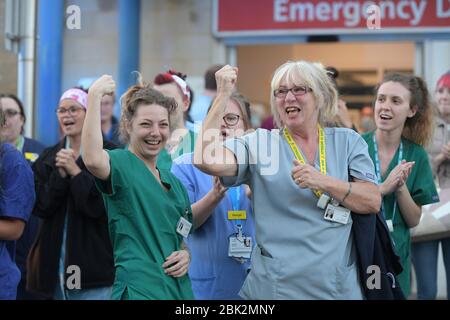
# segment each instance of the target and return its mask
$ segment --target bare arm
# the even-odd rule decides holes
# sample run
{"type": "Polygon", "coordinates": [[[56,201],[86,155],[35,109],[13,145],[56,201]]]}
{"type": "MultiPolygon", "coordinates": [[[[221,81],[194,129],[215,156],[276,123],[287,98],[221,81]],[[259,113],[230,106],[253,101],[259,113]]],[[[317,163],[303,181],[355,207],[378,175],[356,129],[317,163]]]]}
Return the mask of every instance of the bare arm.
{"type": "Polygon", "coordinates": [[[82,136],[83,160],[87,168],[93,175],[102,180],[107,180],[110,174],[109,154],[103,149],[103,138],[101,128],[101,100],[104,94],[114,92],[115,84],[111,76],[104,75],[93,83],[89,91],[88,100],[88,107],[83,127],[82,136]]]}
{"type": "Polygon", "coordinates": [[[373,183],[357,179],[352,182],[345,181],[329,176],[324,175],[308,164],[300,164],[297,160],[293,160],[295,165],[292,171],[292,177],[296,183],[301,188],[308,188],[321,191],[328,194],[339,201],[347,208],[357,213],[363,214],[378,213],[381,207],[381,194],[377,185],[373,183]]]}
{"type": "Polygon", "coordinates": [[[399,210],[409,228],[412,228],[418,225],[421,217],[422,210],[421,206],[417,205],[412,198],[405,184],[404,183],[402,187],[401,187],[395,192],[399,210]]]}
{"type": "Polygon", "coordinates": [[[228,189],[222,186],[218,177],[214,177],[214,187],[201,199],[192,205],[193,216],[194,224],[196,228],[200,227],[209,217],[218,204],[223,198],[225,194],[228,189]]]}
{"type": "Polygon", "coordinates": [[[236,176],[238,170],[236,157],[231,151],[224,147],[222,143],[216,138],[219,134],[218,127],[218,122],[221,118],[224,110],[229,100],[237,80],[237,68],[227,65],[218,71],[216,74],[218,93],[209,113],[204,121],[196,142],[194,152],[194,165],[202,171],[208,174],[216,176],[236,176]]]}
{"type": "Polygon", "coordinates": [[[354,212],[363,214],[378,213],[381,207],[381,194],[377,185],[373,183],[366,181],[355,179],[355,182],[348,182],[327,176],[322,187],[322,190],[334,198],[340,201],[345,197],[345,201],[340,203],[344,206],[354,212]],[[351,183],[351,191],[349,186],[351,183]]]}
{"type": "Polygon", "coordinates": [[[25,226],[25,222],[19,219],[1,218],[0,221],[0,240],[7,240],[9,241],[18,240],[21,236],[23,232],[25,226]]]}

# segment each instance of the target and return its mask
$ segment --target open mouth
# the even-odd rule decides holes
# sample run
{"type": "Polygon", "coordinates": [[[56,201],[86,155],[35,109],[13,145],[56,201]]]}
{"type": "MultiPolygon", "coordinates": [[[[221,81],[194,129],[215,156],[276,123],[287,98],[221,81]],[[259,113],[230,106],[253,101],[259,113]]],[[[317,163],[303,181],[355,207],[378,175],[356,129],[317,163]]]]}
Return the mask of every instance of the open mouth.
{"type": "Polygon", "coordinates": [[[75,121],[71,120],[68,120],[63,122],[64,127],[70,127],[74,125],[75,125],[75,121]]]}
{"type": "Polygon", "coordinates": [[[294,115],[300,112],[301,110],[300,108],[296,107],[287,107],[285,110],[286,114],[289,115],[294,115]]]}
{"type": "Polygon", "coordinates": [[[224,129],[223,131],[222,129],[220,133],[221,135],[225,140],[228,136],[228,134],[226,130],[224,129]]]}
{"type": "Polygon", "coordinates": [[[392,118],[393,117],[388,115],[382,114],[379,115],[380,119],[385,120],[391,120],[392,118]]]}

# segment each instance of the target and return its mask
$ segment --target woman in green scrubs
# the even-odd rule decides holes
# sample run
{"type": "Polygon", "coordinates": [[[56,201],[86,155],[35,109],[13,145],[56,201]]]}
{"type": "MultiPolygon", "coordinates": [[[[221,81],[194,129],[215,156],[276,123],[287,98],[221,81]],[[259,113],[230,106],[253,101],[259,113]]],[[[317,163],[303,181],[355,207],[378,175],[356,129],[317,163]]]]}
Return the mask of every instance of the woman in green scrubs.
{"type": "Polygon", "coordinates": [[[116,272],[112,299],[193,299],[190,279],[187,274],[190,256],[182,240],[190,232],[192,219],[190,203],[185,189],[170,171],[157,167],[156,160],[170,134],[169,114],[177,107],[173,99],[165,97],[147,85],[134,85],[122,96],[121,135],[129,147],[112,151],[102,150],[102,142],[100,112],[101,97],[114,91],[115,83],[111,76],[102,76],[90,88],[88,99],[89,106],[82,135],[83,157],[87,168],[97,179],[97,185],[102,192],[108,214],[110,235],[113,247],[116,272]]]}
{"type": "Polygon", "coordinates": [[[398,277],[399,284],[406,297],[410,295],[411,242],[409,229],[417,225],[420,221],[422,206],[439,201],[432,174],[427,154],[423,147],[431,139],[433,114],[426,85],[420,77],[394,73],[386,75],[377,89],[374,114],[377,129],[362,136],[369,146],[369,153],[375,165],[375,169],[380,185],[380,190],[383,197],[383,212],[397,251],[401,259],[403,271],[398,277]]]}

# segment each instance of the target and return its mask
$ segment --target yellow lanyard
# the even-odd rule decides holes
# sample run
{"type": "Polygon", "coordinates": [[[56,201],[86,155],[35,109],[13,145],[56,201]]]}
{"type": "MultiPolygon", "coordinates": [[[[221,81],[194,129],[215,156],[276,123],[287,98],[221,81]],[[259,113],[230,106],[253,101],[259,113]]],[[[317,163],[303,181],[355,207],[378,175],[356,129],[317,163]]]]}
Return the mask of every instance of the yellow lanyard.
{"type": "MultiPolygon", "coordinates": [[[[322,174],[326,175],[326,158],[325,137],[323,128],[319,124],[318,128],[319,132],[319,154],[320,166],[320,170],[322,174]]],[[[306,163],[294,140],[286,128],[284,128],[283,132],[286,139],[297,159],[301,164],[306,164],[306,163]]],[[[316,195],[319,199],[323,192],[316,190],[312,190],[315,195],[316,195]]]]}

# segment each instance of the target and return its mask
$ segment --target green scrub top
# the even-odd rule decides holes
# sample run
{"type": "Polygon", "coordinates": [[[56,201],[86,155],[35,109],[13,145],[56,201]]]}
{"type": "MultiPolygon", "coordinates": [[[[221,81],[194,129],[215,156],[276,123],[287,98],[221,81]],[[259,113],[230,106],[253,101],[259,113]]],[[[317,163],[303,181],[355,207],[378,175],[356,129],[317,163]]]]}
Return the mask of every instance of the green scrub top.
{"type": "Polygon", "coordinates": [[[157,167],[161,169],[171,170],[173,160],[184,154],[188,153],[192,153],[194,151],[196,135],[193,131],[189,130],[188,134],[185,135],[181,141],[176,151],[171,155],[164,148],[160,153],[157,160],[157,167]]]}
{"type": "MultiPolygon", "coordinates": [[[[439,202],[439,200],[427,154],[423,147],[407,139],[402,137],[403,149],[403,158],[407,161],[416,161],[406,182],[407,187],[415,203],[420,206],[432,203],[439,202]]],[[[404,271],[397,277],[401,288],[406,297],[410,295],[411,249],[411,245],[410,230],[399,211],[399,207],[397,206],[395,216],[393,220],[394,232],[391,233],[397,252],[401,259],[401,263],[404,271]]],[[[392,219],[395,199],[394,193],[383,196],[384,215],[386,220],[392,219]]],[[[375,155],[373,139],[374,131],[363,135],[364,140],[367,142],[369,149],[369,155],[375,163],[375,155]]],[[[399,151],[398,148],[395,154],[389,165],[385,176],[382,176],[382,183],[389,174],[398,164],[399,151]]]]}
{"type": "Polygon", "coordinates": [[[111,299],[194,299],[190,280],[187,274],[180,278],[176,278],[165,274],[162,265],[167,257],[173,252],[181,249],[182,236],[176,232],[176,226],[181,216],[192,222],[192,212],[187,192],[180,182],[170,171],[158,168],[162,183],[167,187],[168,191],[163,188],[142,160],[126,149],[117,149],[112,151],[106,150],[110,158],[111,173],[108,181],[97,180],[97,186],[102,193],[108,215],[109,232],[113,247],[116,275],[111,299]]]}

